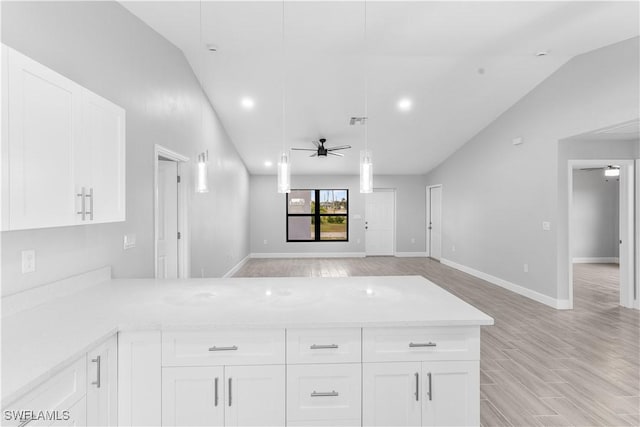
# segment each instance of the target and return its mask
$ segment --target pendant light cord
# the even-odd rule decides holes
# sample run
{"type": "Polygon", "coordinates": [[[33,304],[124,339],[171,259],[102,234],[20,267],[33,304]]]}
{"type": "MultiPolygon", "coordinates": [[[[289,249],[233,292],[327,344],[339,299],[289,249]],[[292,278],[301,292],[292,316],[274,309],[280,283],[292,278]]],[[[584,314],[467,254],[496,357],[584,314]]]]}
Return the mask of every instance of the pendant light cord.
{"type": "Polygon", "coordinates": [[[365,105],[364,113],[365,121],[365,150],[368,154],[368,88],[368,74],[367,35],[367,4],[366,0],[364,2],[364,68],[364,87],[365,95],[364,93],[365,105]]]}
{"type": "Polygon", "coordinates": [[[286,102],[286,58],[285,35],[285,0],[283,0],[282,5],[282,153],[285,153],[286,145],[286,102]]]}

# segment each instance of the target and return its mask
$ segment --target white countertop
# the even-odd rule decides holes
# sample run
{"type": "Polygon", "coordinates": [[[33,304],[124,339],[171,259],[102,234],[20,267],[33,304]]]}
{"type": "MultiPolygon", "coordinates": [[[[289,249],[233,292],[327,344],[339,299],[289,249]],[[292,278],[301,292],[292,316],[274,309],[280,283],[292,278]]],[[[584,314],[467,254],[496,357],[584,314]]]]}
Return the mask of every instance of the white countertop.
{"type": "Polygon", "coordinates": [[[2,319],[2,407],[32,387],[58,371],[98,343],[117,331],[130,330],[169,329],[252,328],[278,327],[286,328],[492,325],[493,319],[460,299],[420,276],[388,276],[384,277],[311,278],[249,278],[173,280],[133,279],[112,280],[2,319]]]}

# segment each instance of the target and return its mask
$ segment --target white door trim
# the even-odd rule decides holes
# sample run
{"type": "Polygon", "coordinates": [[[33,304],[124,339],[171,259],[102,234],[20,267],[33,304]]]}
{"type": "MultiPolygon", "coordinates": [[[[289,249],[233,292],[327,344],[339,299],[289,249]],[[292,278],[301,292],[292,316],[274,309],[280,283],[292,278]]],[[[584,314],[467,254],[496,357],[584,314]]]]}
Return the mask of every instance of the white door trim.
{"type": "Polygon", "coordinates": [[[635,245],[634,216],[634,207],[638,201],[634,201],[634,183],[637,179],[634,175],[634,160],[605,159],[603,160],[568,160],[568,167],[568,247],[568,281],[569,309],[573,308],[574,293],[573,288],[573,267],[572,244],[573,226],[572,222],[573,204],[573,170],[585,167],[597,167],[611,164],[620,165],[620,195],[619,200],[621,217],[619,233],[624,243],[620,248],[620,305],[627,307],[638,307],[638,300],[634,298],[634,289],[636,285],[635,273],[636,267],[635,245]],[[622,221],[623,218],[631,218],[631,221],[622,221]]]}
{"type": "Polygon", "coordinates": [[[155,144],[154,149],[154,194],[154,277],[157,277],[159,221],[159,200],[158,193],[159,189],[158,170],[158,165],[159,157],[169,160],[177,162],[178,174],[183,180],[178,187],[178,228],[182,236],[178,241],[178,278],[190,278],[189,264],[189,241],[187,207],[187,183],[185,169],[189,158],[160,145],[155,144]]]}
{"type": "MultiPolygon", "coordinates": [[[[431,258],[431,232],[429,228],[429,223],[431,220],[431,210],[430,189],[439,187],[442,188],[442,184],[436,184],[434,185],[430,185],[426,187],[426,221],[425,225],[426,239],[425,243],[426,247],[426,256],[431,258]]],[[[440,205],[442,210],[442,197],[440,205]]],[[[442,233],[442,227],[441,230],[442,233]]]]}

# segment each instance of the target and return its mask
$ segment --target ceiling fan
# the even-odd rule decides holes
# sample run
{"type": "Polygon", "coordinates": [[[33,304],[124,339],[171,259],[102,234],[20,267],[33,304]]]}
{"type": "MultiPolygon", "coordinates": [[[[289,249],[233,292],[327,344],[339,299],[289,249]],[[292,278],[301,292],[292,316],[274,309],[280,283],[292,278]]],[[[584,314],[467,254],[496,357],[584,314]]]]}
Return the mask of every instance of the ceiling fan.
{"type": "Polygon", "coordinates": [[[312,141],[316,148],[291,148],[292,150],[303,151],[313,151],[315,152],[308,157],[326,157],[329,155],[341,157],[344,157],[344,155],[340,153],[336,153],[335,151],[349,149],[352,147],[349,145],[344,145],[333,147],[325,147],[326,138],[321,138],[317,141],[312,141]]]}

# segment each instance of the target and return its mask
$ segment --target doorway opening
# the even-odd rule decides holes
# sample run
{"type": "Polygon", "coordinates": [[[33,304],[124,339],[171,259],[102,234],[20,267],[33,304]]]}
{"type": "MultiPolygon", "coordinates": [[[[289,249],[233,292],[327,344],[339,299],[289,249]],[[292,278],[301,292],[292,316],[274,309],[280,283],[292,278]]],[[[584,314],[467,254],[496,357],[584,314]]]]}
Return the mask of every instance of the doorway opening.
{"type": "Polygon", "coordinates": [[[602,297],[617,295],[620,306],[635,307],[635,281],[634,180],[634,160],[610,160],[570,160],[568,173],[569,189],[569,306],[574,307],[575,283],[584,287],[580,291],[601,293],[602,297]],[[605,177],[604,169],[610,165],[619,166],[619,177],[605,177]]]}
{"type": "Polygon", "coordinates": [[[374,189],[373,192],[365,195],[365,250],[366,256],[391,256],[395,255],[395,189],[374,189]]]}
{"type": "Polygon", "coordinates": [[[189,274],[188,250],[187,195],[184,170],[189,158],[159,145],[155,145],[154,154],[154,269],[156,278],[163,279],[188,278],[189,274]]]}
{"type": "Polygon", "coordinates": [[[440,261],[442,254],[442,184],[434,185],[426,187],[426,208],[427,218],[426,242],[427,256],[435,260],[440,261]]]}

